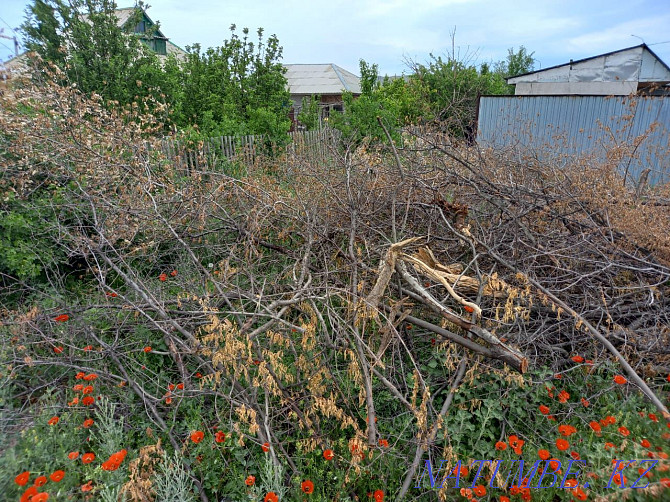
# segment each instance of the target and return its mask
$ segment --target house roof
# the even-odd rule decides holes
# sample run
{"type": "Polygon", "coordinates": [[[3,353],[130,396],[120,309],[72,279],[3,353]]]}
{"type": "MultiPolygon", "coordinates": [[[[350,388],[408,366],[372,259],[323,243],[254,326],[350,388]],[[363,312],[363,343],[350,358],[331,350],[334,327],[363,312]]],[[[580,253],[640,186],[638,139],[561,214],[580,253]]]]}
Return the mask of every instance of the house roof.
{"type": "Polygon", "coordinates": [[[509,84],[513,84],[530,82],[585,81],[620,81],[659,82],[670,81],[670,67],[657,56],[645,43],[639,45],[586,58],[514,76],[506,79],[509,84]]]}
{"type": "MultiPolygon", "coordinates": [[[[135,7],[130,7],[126,8],[120,8],[115,10],[115,14],[117,18],[117,26],[121,28],[124,27],[129,20],[133,15],[137,8],[135,7]]],[[[153,27],[157,24],[147,15],[146,11],[142,10],[143,15],[150,22],[153,27]]],[[[159,37],[166,38],[160,30],[156,30],[155,35],[159,37]]]]}
{"type": "Polygon", "coordinates": [[[287,70],[285,76],[288,82],[289,91],[293,95],[339,95],[344,91],[348,91],[357,94],[361,94],[360,79],[356,75],[332,63],[326,64],[290,64],[284,65],[287,70]]]}

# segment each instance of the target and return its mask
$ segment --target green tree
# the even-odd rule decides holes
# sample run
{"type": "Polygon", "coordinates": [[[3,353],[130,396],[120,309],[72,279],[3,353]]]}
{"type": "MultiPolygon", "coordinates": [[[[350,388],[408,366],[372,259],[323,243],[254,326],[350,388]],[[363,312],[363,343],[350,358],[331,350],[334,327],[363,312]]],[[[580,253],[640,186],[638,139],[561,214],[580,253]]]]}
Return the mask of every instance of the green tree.
{"type": "Polygon", "coordinates": [[[424,90],[421,82],[401,77],[392,79],[387,77],[380,81],[378,73],[378,66],[361,60],[359,66],[361,77],[361,95],[357,98],[351,93],[343,94],[344,108],[343,113],[332,115],[331,122],[334,126],[342,131],[346,137],[355,142],[360,142],[367,138],[373,141],[387,141],[386,134],[379,123],[380,119],[394,140],[400,139],[400,128],[405,125],[424,121],[431,114],[424,99],[424,90]]]}
{"type": "Polygon", "coordinates": [[[320,109],[319,105],[320,99],[320,95],[313,95],[309,97],[303,97],[300,111],[296,119],[308,130],[315,130],[319,128],[321,123],[320,109]]]}
{"type": "Polygon", "coordinates": [[[224,41],[222,46],[202,51],[199,43],[187,48],[188,55],[185,62],[179,66],[166,67],[166,71],[179,80],[181,91],[176,112],[177,122],[180,126],[196,125],[204,135],[265,134],[274,141],[284,141],[290,126],[289,116],[290,102],[283,66],[280,62],[282,49],[276,36],[272,35],[265,41],[262,28],[257,29],[257,42],[249,41],[249,29],[243,28],[241,38],[236,32],[236,25],[231,25],[231,38],[224,41]]]}
{"type": "Polygon", "coordinates": [[[525,47],[522,45],[516,53],[513,48],[508,48],[508,55],[506,59],[506,76],[509,77],[522,74],[527,73],[533,70],[535,65],[534,52],[528,53],[525,47]]]}
{"type": "MultiPolygon", "coordinates": [[[[36,0],[27,8],[25,21],[22,27],[26,47],[40,55],[44,63],[43,68],[53,64],[62,71],[66,82],[75,83],[81,91],[87,94],[97,93],[108,103],[117,102],[123,105],[145,102],[149,98],[164,101],[167,87],[161,66],[155,54],[144,45],[138,37],[132,35],[130,27],[125,31],[117,26],[116,5],[113,0],[36,0]]],[[[141,19],[143,4],[139,2],[137,10],[125,26],[132,27],[141,19]]]]}

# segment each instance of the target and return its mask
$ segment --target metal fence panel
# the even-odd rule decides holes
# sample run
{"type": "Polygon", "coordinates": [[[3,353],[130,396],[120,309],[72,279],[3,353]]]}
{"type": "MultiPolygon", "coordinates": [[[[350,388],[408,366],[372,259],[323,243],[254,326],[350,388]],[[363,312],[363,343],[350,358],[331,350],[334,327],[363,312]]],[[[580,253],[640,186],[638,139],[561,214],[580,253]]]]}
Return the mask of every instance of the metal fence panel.
{"type": "Polygon", "coordinates": [[[477,138],[480,146],[517,150],[545,161],[579,155],[588,155],[597,160],[612,162],[632,180],[637,180],[645,169],[649,168],[648,182],[652,184],[670,182],[670,96],[625,96],[608,97],[602,96],[487,96],[480,99],[477,138]]]}

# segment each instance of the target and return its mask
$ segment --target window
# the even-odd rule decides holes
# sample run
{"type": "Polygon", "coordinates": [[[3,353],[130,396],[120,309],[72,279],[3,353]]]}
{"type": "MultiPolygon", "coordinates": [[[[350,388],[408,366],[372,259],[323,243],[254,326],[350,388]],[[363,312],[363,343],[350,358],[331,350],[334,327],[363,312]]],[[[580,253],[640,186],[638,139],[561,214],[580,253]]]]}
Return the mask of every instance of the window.
{"type": "Polygon", "coordinates": [[[160,55],[167,55],[166,44],[166,40],[164,39],[154,39],[155,45],[155,52],[160,55]]]}

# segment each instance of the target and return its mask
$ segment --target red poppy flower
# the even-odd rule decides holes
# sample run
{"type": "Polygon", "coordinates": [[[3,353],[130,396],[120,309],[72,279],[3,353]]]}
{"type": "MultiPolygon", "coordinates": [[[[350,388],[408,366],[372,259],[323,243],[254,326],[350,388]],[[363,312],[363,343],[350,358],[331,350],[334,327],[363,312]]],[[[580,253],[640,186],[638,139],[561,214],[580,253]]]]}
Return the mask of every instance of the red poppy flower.
{"type": "Polygon", "coordinates": [[[548,415],[550,411],[550,410],[547,406],[543,405],[540,405],[539,408],[540,413],[541,413],[544,415],[548,415]]]}
{"type": "Polygon", "coordinates": [[[41,492],[34,495],[30,498],[30,502],[44,502],[48,501],[49,497],[49,494],[45,492],[41,492]]]}
{"type": "Polygon", "coordinates": [[[215,440],[217,443],[221,443],[225,441],[226,437],[226,435],[225,433],[221,431],[217,431],[215,434],[215,440]]]}
{"type": "Polygon", "coordinates": [[[618,384],[622,385],[627,383],[627,379],[624,377],[620,375],[616,375],[614,378],[614,382],[618,384]]]}
{"type": "Polygon", "coordinates": [[[584,362],[584,358],[582,356],[576,355],[572,357],[571,360],[576,363],[582,363],[584,362]]]}
{"type": "Polygon", "coordinates": [[[616,484],[625,486],[627,483],[627,478],[619,472],[618,472],[612,477],[612,481],[616,484]]]}
{"type": "MultiPolygon", "coordinates": [[[[510,435],[508,439],[509,445],[513,448],[519,447],[520,445],[520,444],[519,444],[521,440],[515,435],[510,435]]],[[[523,442],[521,442],[521,443],[522,446],[523,442]]]]}
{"type": "Polygon", "coordinates": [[[625,426],[621,426],[618,430],[620,434],[621,434],[625,437],[627,437],[630,433],[630,432],[625,426]]]}
{"type": "Polygon", "coordinates": [[[574,451],[573,450],[570,454],[573,459],[578,460],[580,459],[580,456],[578,452],[574,451]]]}
{"type": "Polygon", "coordinates": [[[375,500],[375,502],[383,502],[384,498],[384,493],[383,491],[378,489],[374,492],[373,497],[375,500]]]}
{"type": "Polygon", "coordinates": [[[54,353],[59,354],[61,354],[63,351],[64,350],[62,346],[57,346],[53,348],[54,353]]]}
{"type": "Polygon", "coordinates": [[[177,276],[178,273],[176,269],[170,272],[170,275],[173,277],[177,276]]]}
{"type": "Polygon", "coordinates": [[[65,472],[62,470],[56,470],[58,471],[54,471],[50,476],[50,479],[54,482],[59,482],[64,478],[65,472]]]}
{"type": "Polygon", "coordinates": [[[120,465],[120,464],[110,459],[106,460],[108,461],[103,462],[101,466],[103,470],[110,471],[114,471],[118,469],[120,465]]]}
{"type": "Polygon", "coordinates": [[[467,467],[465,466],[461,466],[460,471],[459,473],[458,470],[458,466],[455,466],[453,470],[452,469],[452,474],[455,476],[459,476],[463,478],[467,478],[469,472],[467,467]]]}
{"type": "Polygon", "coordinates": [[[78,379],[83,379],[85,377],[85,373],[83,372],[79,372],[75,375],[75,379],[80,380],[78,379]]]}
{"type": "Polygon", "coordinates": [[[82,393],[85,394],[91,394],[93,391],[94,390],[93,386],[89,385],[82,389],[82,393]]]}
{"type": "Polygon", "coordinates": [[[486,488],[482,485],[478,485],[473,488],[473,493],[478,497],[483,497],[486,493],[486,488]]]}
{"type": "Polygon", "coordinates": [[[547,460],[549,459],[551,455],[549,451],[545,449],[541,449],[539,450],[538,451],[538,456],[543,460],[547,460]]]}
{"type": "Polygon", "coordinates": [[[588,407],[590,404],[590,402],[584,398],[583,397],[580,399],[582,404],[584,407],[588,407]]]}
{"type": "Polygon", "coordinates": [[[328,449],[323,452],[323,456],[325,460],[329,461],[333,459],[334,458],[334,454],[333,450],[329,449],[328,449]]]}
{"type": "Polygon", "coordinates": [[[569,447],[569,442],[564,439],[560,438],[556,440],[556,445],[559,450],[564,451],[568,449],[569,447]]]}
{"type": "Polygon", "coordinates": [[[559,425],[558,429],[561,435],[568,437],[573,434],[577,432],[576,428],[570,425],[559,425]]]}
{"type": "Polygon", "coordinates": [[[95,459],[95,454],[93,453],[85,453],[82,457],[82,463],[87,464],[88,464],[94,461],[95,459]]]}
{"type": "Polygon", "coordinates": [[[63,315],[60,315],[55,318],[54,319],[55,322],[65,322],[69,320],[69,315],[65,314],[61,314],[63,315]]]}
{"type": "Polygon", "coordinates": [[[92,350],[93,349],[92,345],[88,345],[83,348],[84,349],[82,350],[87,352],[92,350]]]}
{"type": "Polygon", "coordinates": [[[48,425],[55,425],[59,422],[59,418],[58,416],[54,416],[48,421],[48,425]]]}
{"type": "Polygon", "coordinates": [[[573,495],[579,500],[583,501],[587,500],[587,496],[585,492],[583,491],[581,487],[577,486],[572,490],[573,495]]]}
{"type": "Polygon", "coordinates": [[[152,351],[152,347],[150,346],[145,346],[143,350],[146,353],[148,353],[152,351]]]}
{"type": "Polygon", "coordinates": [[[312,494],[314,490],[314,485],[312,481],[308,480],[301,482],[301,489],[304,493],[308,494],[312,494]]]}
{"type": "Polygon", "coordinates": [[[88,406],[94,404],[95,400],[92,396],[85,396],[81,401],[83,405],[88,406]]]}
{"type": "Polygon", "coordinates": [[[30,476],[30,472],[29,471],[25,471],[15,477],[15,483],[20,486],[22,486],[26,485],[29,480],[30,476]]]}
{"type": "Polygon", "coordinates": [[[83,423],[83,426],[84,428],[88,428],[94,424],[94,420],[89,418],[90,419],[86,419],[83,423]]]}
{"type": "Polygon", "coordinates": [[[502,495],[500,496],[499,497],[499,502],[510,502],[510,501],[509,497],[502,495]]]}
{"type": "Polygon", "coordinates": [[[652,413],[649,413],[648,416],[649,419],[655,422],[658,422],[658,419],[656,415],[652,413]]]}
{"type": "Polygon", "coordinates": [[[98,378],[97,374],[93,373],[86,375],[84,378],[85,381],[92,381],[98,378]]]}
{"type": "Polygon", "coordinates": [[[268,492],[265,497],[264,500],[264,502],[278,502],[278,498],[277,495],[273,492],[268,492]]]}
{"type": "Polygon", "coordinates": [[[640,444],[645,448],[649,448],[651,445],[651,444],[647,439],[643,439],[640,444]]]}
{"type": "Polygon", "coordinates": [[[464,305],[464,310],[469,313],[470,313],[474,312],[474,308],[468,305],[464,305]]]}
{"type": "Polygon", "coordinates": [[[47,480],[46,476],[40,476],[35,479],[34,484],[35,486],[40,487],[46,484],[47,480]]]}
{"type": "Polygon", "coordinates": [[[184,384],[182,383],[178,383],[180,384],[176,384],[178,385],[176,386],[178,390],[183,390],[184,388],[184,384]]]}
{"type": "Polygon", "coordinates": [[[159,276],[160,281],[164,282],[165,281],[167,280],[167,274],[163,273],[162,272],[159,276]]]}
{"type": "Polygon", "coordinates": [[[558,393],[558,398],[559,402],[564,403],[566,403],[570,397],[570,394],[564,390],[561,390],[559,394],[558,393]]]}
{"type": "Polygon", "coordinates": [[[77,452],[73,451],[68,454],[68,458],[72,460],[77,459],[79,456],[79,452],[77,452]]]}
{"type": "Polygon", "coordinates": [[[590,428],[597,433],[600,433],[602,429],[601,428],[600,424],[596,421],[591,421],[589,424],[590,428]]]}
{"type": "Polygon", "coordinates": [[[106,292],[106,296],[114,298],[118,296],[117,293],[113,292],[106,292]]]}
{"type": "Polygon", "coordinates": [[[652,476],[650,472],[645,472],[645,471],[649,470],[643,467],[640,467],[638,470],[639,475],[642,476],[646,477],[650,479],[652,478],[652,476]]]}
{"type": "Polygon", "coordinates": [[[83,492],[87,492],[92,490],[93,488],[92,484],[93,482],[93,481],[88,481],[87,483],[81,486],[82,493],[83,492]]]}
{"type": "Polygon", "coordinates": [[[270,446],[269,442],[265,442],[262,446],[262,447],[263,452],[267,452],[266,453],[270,451],[270,446]]]}
{"type": "Polygon", "coordinates": [[[495,449],[499,451],[503,451],[506,450],[507,446],[507,444],[503,442],[499,441],[495,443],[495,449]]]}
{"type": "Polygon", "coordinates": [[[201,431],[195,431],[190,435],[190,439],[196,444],[202,441],[204,437],[204,433],[201,431]]]}
{"type": "Polygon", "coordinates": [[[389,446],[389,444],[387,440],[385,439],[380,439],[379,442],[379,446],[386,448],[390,447],[389,446]]]}
{"type": "Polygon", "coordinates": [[[251,475],[250,475],[246,478],[245,483],[248,486],[253,486],[255,483],[255,477],[251,475]]]}

